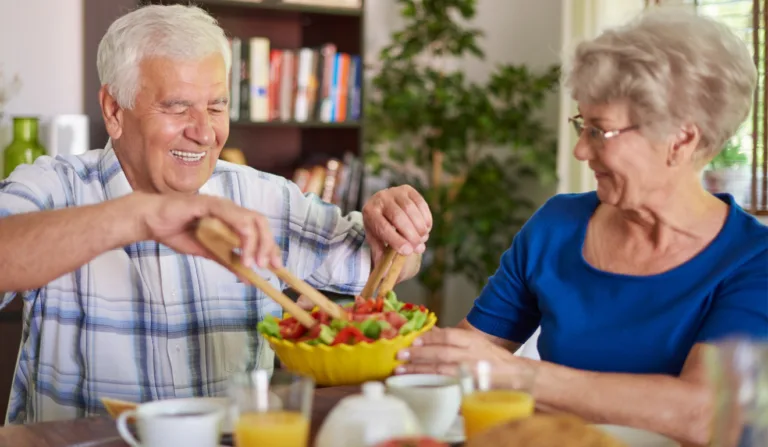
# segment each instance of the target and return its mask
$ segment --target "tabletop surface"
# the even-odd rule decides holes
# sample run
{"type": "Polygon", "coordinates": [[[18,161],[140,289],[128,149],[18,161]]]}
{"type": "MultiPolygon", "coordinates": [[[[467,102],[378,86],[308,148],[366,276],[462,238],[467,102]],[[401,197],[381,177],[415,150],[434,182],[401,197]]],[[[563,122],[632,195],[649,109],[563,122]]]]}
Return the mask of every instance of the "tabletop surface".
{"type": "MultiPolygon", "coordinates": [[[[0,427],[0,447],[24,447],[28,446],[41,447],[123,447],[128,446],[119,436],[114,420],[106,416],[63,421],[47,422],[34,424],[0,427]]],[[[321,425],[333,406],[344,397],[359,392],[360,387],[355,386],[337,387],[320,388],[315,391],[312,414],[311,433],[311,446],[321,425]]]]}

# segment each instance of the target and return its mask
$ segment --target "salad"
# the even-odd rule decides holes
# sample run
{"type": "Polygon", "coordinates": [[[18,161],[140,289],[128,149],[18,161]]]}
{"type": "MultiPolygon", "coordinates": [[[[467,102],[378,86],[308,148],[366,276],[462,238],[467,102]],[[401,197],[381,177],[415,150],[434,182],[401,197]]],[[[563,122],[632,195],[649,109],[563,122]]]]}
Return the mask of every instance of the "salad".
{"type": "Polygon", "coordinates": [[[347,321],[332,318],[327,314],[319,310],[312,311],[312,316],[319,323],[310,331],[293,317],[279,320],[269,314],[257,325],[258,331],[264,335],[298,343],[306,343],[310,345],[318,345],[322,344],[332,346],[342,344],[370,343],[382,339],[390,339],[419,330],[426,324],[428,315],[427,309],[423,306],[398,301],[395,293],[390,291],[384,296],[372,298],[355,297],[354,302],[344,308],[349,316],[347,321]]]}

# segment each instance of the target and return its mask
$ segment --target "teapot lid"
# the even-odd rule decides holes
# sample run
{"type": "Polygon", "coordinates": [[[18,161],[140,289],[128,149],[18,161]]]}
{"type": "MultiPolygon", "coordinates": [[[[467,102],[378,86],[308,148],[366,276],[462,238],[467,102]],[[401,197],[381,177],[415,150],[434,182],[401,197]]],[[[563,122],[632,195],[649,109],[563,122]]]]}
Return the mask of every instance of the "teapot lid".
{"type": "Polygon", "coordinates": [[[347,411],[357,413],[358,415],[376,413],[393,412],[391,411],[401,412],[409,410],[407,404],[399,398],[386,394],[384,384],[375,380],[370,382],[365,382],[361,387],[361,393],[346,397],[339,402],[338,409],[347,412],[347,411]]]}
{"type": "Polygon", "coordinates": [[[365,382],[362,386],[362,394],[367,398],[371,398],[376,399],[380,398],[384,396],[384,385],[380,382],[365,382]]]}

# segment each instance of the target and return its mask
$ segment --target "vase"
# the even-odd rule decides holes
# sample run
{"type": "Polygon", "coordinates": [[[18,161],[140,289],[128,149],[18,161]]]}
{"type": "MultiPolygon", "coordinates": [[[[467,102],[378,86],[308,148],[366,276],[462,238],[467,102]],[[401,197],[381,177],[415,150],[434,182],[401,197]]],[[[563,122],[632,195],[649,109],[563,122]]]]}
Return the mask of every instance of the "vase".
{"type": "Polygon", "coordinates": [[[13,117],[13,139],[9,145],[5,148],[3,155],[4,163],[4,177],[7,178],[16,167],[22,164],[32,164],[37,157],[47,154],[45,148],[39,141],[38,135],[39,119],[34,117],[13,117]]]}

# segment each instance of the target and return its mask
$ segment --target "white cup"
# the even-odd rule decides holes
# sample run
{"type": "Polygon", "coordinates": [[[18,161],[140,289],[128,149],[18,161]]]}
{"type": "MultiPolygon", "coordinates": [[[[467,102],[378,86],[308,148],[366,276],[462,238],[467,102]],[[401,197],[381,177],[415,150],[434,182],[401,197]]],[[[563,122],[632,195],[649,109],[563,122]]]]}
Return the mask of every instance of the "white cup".
{"type": "Polygon", "coordinates": [[[440,438],[445,434],[457,418],[462,398],[462,391],[457,378],[448,376],[428,374],[408,374],[389,377],[386,381],[387,392],[392,395],[406,402],[415,414],[423,430],[430,436],[440,438]]]}
{"type": "Polygon", "coordinates": [[[173,446],[196,447],[219,447],[223,421],[227,408],[217,401],[202,399],[170,399],[142,404],[135,409],[121,413],[117,421],[117,428],[122,438],[133,447],[160,447],[173,446]],[[134,418],[140,442],[134,438],[128,427],[128,418],[134,418]]]}

